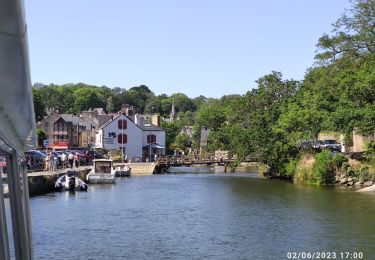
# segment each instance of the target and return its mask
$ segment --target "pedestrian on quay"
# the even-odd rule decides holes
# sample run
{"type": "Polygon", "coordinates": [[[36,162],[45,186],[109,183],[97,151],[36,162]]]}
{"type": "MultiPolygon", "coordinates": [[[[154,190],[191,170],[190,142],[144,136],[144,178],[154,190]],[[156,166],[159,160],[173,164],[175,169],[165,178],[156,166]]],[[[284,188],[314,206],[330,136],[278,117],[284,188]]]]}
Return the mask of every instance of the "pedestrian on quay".
{"type": "Polygon", "coordinates": [[[51,152],[49,155],[49,171],[52,171],[56,169],[56,165],[53,154],[51,152]]]}
{"type": "Polygon", "coordinates": [[[61,156],[61,161],[63,169],[65,168],[67,160],[67,155],[63,152],[61,156]]]}
{"type": "Polygon", "coordinates": [[[89,165],[90,158],[89,151],[86,151],[85,154],[85,164],[88,165],[89,165]]]}
{"type": "Polygon", "coordinates": [[[76,168],[78,169],[79,168],[80,158],[78,153],[76,152],[74,156],[74,163],[76,168]]]}
{"type": "Polygon", "coordinates": [[[48,171],[49,169],[49,161],[50,157],[48,152],[47,155],[46,154],[44,161],[45,159],[45,168],[44,169],[48,171]]]}
{"type": "Polygon", "coordinates": [[[68,159],[71,170],[73,167],[73,163],[74,157],[73,153],[69,153],[68,159]]]}

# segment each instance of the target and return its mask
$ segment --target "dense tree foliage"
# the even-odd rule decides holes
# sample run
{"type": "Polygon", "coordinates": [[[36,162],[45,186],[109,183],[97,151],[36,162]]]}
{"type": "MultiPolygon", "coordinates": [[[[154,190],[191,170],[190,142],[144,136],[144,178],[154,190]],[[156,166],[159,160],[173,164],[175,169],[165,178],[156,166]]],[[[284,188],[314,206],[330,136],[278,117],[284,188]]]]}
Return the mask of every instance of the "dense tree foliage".
{"type": "Polygon", "coordinates": [[[358,0],[353,2],[353,9],[346,13],[335,25],[332,35],[323,35],[318,42],[319,52],[316,57],[318,62],[315,67],[309,69],[301,82],[290,80],[283,80],[280,72],[274,72],[260,78],[257,82],[258,87],[241,97],[229,98],[229,102],[224,97],[219,101],[203,104],[197,109],[195,121],[197,130],[203,124],[211,129],[208,141],[208,150],[226,149],[240,159],[253,154],[259,156],[260,161],[268,165],[270,174],[286,176],[290,174],[290,167],[300,155],[300,144],[302,140],[315,140],[321,131],[336,131],[346,135],[347,145],[353,130],[357,129],[362,134],[373,134],[375,130],[375,48],[375,2],[368,0],[358,0]]]}
{"type": "Polygon", "coordinates": [[[165,117],[169,117],[171,111],[172,103],[175,103],[176,113],[181,113],[181,117],[184,117],[188,123],[193,123],[194,119],[194,113],[196,109],[204,100],[200,97],[196,99],[191,99],[184,94],[178,93],[168,96],[164,94],[157,96],[145,85],[133,87],[128,90],[119,87],[111,88],[104,86],[100,87],[81,83],[73,84],[56,85],[54,84],[44,85],[40,83],[36,83],[33,87],[34,99],[34,104],[36,113],[37,121],[41,119],[46,114],[46,110],[56,107],[60,109],[62,113],[72,113],[77,114],[84,110],[96,108],[105,108],[107,112],[113,112],[120,111],[123,104],[127,104],[136,107],[140,113],[158,113],[165,117]]]}

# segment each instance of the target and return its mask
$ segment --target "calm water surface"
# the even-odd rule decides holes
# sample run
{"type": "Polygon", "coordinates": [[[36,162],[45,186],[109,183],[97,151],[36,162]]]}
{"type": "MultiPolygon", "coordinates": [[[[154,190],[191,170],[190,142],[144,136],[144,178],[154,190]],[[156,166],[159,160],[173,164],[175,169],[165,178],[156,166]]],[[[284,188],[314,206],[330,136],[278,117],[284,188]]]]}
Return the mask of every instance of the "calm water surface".
{"type": "Polygon", "coordinates": [[[82,193],[61,192],[30,198],[32,214],[34,251],[35,259],[286,259],[288,251],[364,252],[365,259],[375,259],[375,194],[363,194],[336,188],[295,185],[281,181],[273,181],[256,178],[256,174],[213,174],[201,173],[190,173],[194,169],[180,168],[178,174],[172,174],[116,179],[116,185],[91,185],[88,192],[82,193]]]}

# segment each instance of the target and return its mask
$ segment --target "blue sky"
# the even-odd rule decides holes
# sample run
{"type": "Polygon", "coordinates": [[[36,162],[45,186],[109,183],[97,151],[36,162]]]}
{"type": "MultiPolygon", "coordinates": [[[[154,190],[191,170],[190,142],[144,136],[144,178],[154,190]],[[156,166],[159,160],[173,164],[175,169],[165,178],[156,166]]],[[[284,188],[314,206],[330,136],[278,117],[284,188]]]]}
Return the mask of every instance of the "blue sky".
{"type": "Polygon", "coordinates": [[[67,0],[61,1],[39,0],[35,1],[25,0],[26,18],[28,27],[31,73],[32,82],[63,84],[82,82],[101,86],[129,88],[143,84],[148,86],[156,95],[182,92],[193,98],[200,95],[217,98],[227,94],[243,94],[256,86],[254,81],[273,70],[282,72],[285,78],[299,80],[303,78],[307,68],[313,65],[318,38],[324,33],[329,33],[332,29],[332,25],[350,5],[349,0],[225,0],[100,0],[67,0]]]}

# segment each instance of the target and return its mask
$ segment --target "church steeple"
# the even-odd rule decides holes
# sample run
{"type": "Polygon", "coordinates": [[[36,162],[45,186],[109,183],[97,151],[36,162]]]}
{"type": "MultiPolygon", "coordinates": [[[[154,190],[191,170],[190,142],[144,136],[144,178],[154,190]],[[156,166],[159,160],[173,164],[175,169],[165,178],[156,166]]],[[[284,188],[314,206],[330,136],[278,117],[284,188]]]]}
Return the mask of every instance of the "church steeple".
{"type": "Polygon", "coordinates": [[[170,121],[175,121],[176,119],[176,115],[175,106],[174,99],[172,102],[172,106],[170,116],[170,121]]]}

